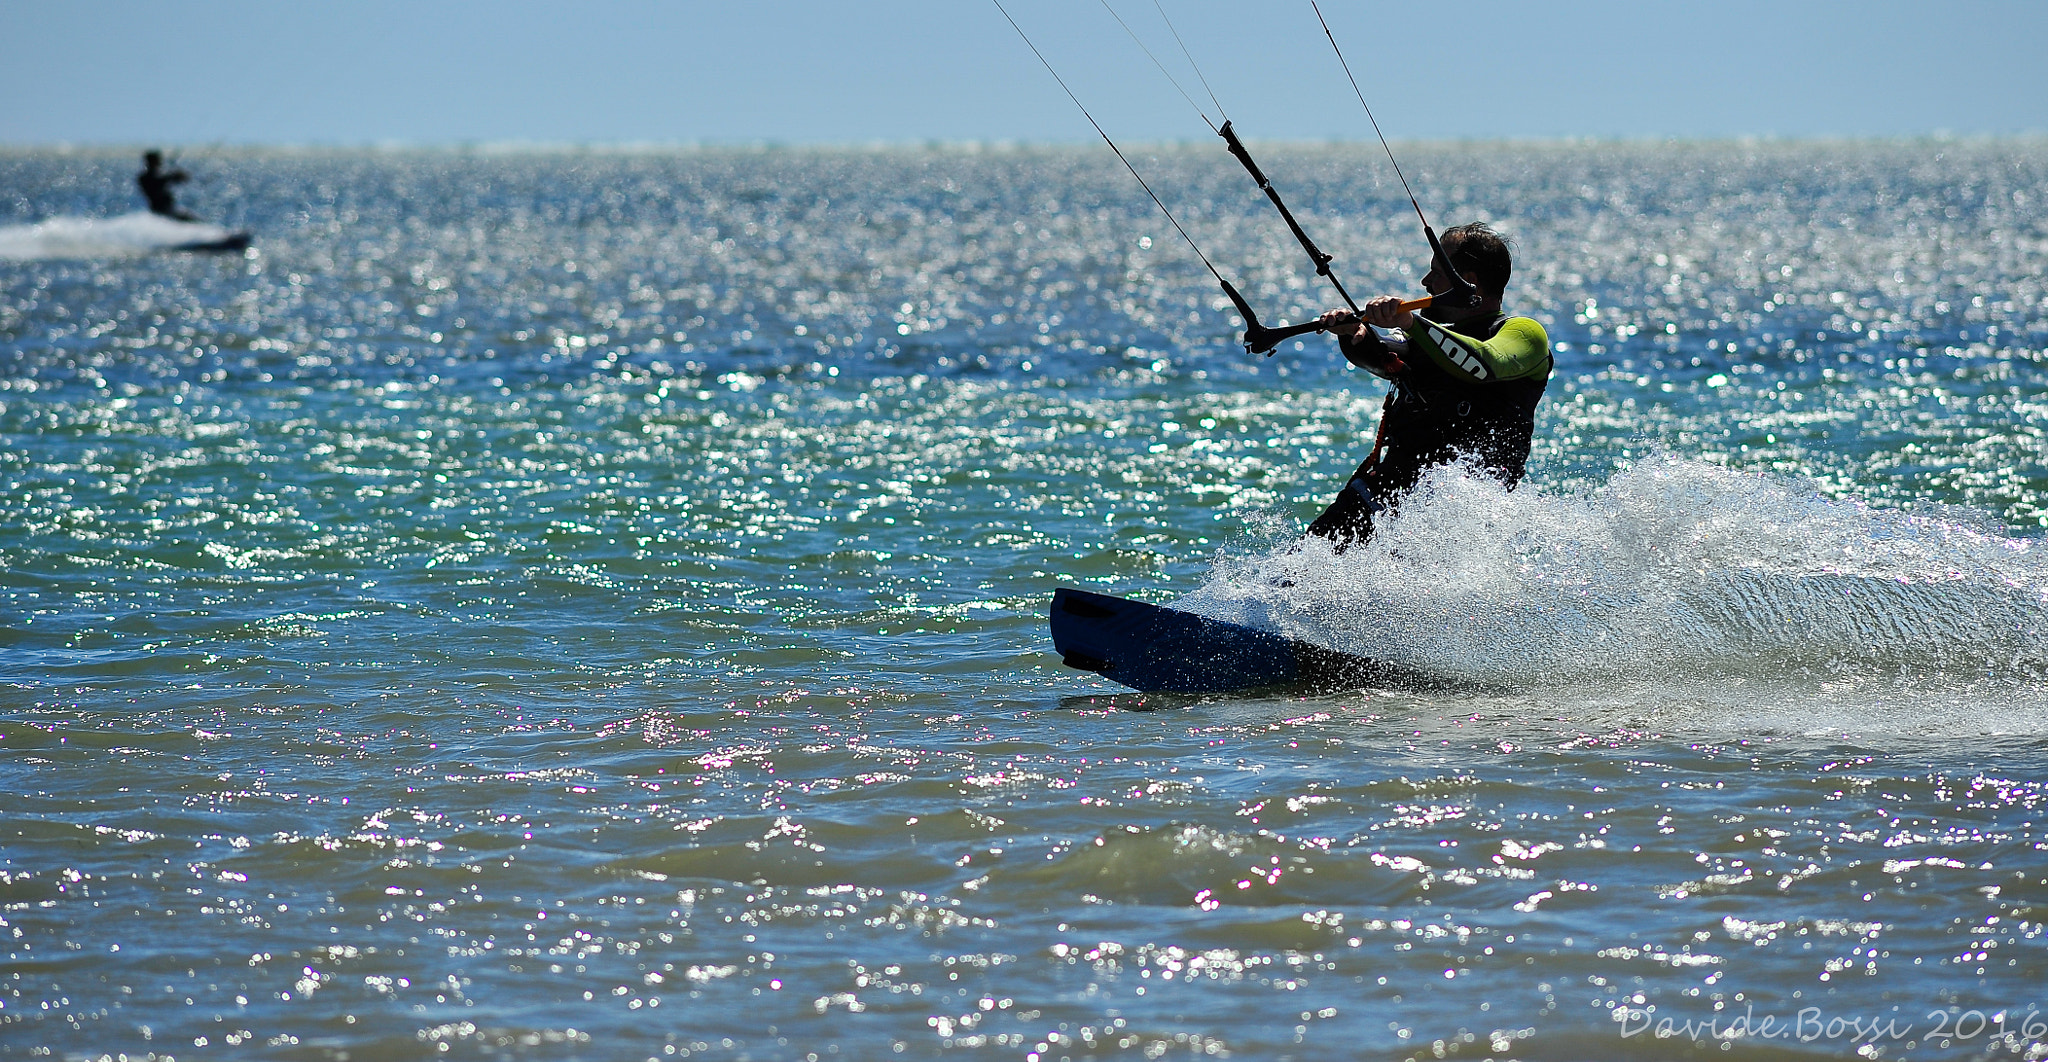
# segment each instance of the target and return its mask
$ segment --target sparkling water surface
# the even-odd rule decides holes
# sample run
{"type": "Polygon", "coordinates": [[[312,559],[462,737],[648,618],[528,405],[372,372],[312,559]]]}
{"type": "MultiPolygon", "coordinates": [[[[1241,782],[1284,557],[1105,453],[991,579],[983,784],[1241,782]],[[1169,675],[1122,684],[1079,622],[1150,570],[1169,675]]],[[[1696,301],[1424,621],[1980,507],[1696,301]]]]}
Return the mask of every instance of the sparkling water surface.
{"type": "MultiPolygon", "coordinates": [[[[1022,148],[539,154],[239,151],[188,156],[191,207],[258,240],[247,256],[25,245],[31,226],[132,212],[127,153],[0,153],[0,481],[0,911],[0,1057],[1075,1058],[2048,1057],[2048,695],[2048,398],[2048,143],[1998,142],[1403,145],[1402,160],[1439,227],[1485,217],[1517,241],[1510,305],[1542,321],[1559,351],[1527,482],[1514,493],[1445,469],[1366,548],[1338,557],[1294,539],[1371,445],[1383,388],[1314,339],[1248,358],[1216,284],[1106,150],[1022,148]],[[1201,699],[1137,695],[1059,664],[1043,618],[1054,587],[1077,585],[1261,623],[1432,675],[1426,687],[1201,699]]],[[[1378,146],[1266,146],[1260,158],[1353,291],[1414,293],[1427,261],[1378,146]]],[[[1207,145],[1141,150],[1134,160],[1269,324],[1334,303],[1233,160],[1207,145]]]]}

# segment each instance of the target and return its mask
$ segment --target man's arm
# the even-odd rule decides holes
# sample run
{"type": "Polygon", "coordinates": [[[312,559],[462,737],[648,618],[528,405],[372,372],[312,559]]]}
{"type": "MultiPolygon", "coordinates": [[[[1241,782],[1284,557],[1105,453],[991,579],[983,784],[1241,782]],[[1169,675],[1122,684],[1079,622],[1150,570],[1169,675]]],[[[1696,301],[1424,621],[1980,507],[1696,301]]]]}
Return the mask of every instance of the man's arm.
{"type": "Polygon", "coordinates": [[[1349,363],[1383,378],[1391,379],[1407,368],[1402,356],[1411,348],[1405,336],[1383,337],[1372,326],[1361,323],[1356,332],[1351,334],[1339,333],[1339,348],[1349,363]]]}
{"type": "Polygon", "coordinates": [[[1401,359],[1410,346],[1405,337],[1386,338],[1358,316],[1344,311],[1331,311],[1323,315],[1324,329],[1337,337],[1340,351],[1349,363],[1383,378],[1391,379],[1407,367],[1401,359]]]}

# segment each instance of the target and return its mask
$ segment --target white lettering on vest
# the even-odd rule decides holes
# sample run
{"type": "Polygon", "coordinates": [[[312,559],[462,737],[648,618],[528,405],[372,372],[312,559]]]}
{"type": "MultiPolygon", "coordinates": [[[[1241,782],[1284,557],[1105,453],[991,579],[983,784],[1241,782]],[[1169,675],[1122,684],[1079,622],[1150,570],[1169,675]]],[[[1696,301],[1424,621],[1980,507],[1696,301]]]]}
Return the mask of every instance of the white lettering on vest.
{"type": "Polygon", "coordinates": [[[1431,324],[1427,331],[1428,336],[1449,359],[1481,380],[1490,379],[1490,374],[1485,364],[1438,326],[1431,324]]]}

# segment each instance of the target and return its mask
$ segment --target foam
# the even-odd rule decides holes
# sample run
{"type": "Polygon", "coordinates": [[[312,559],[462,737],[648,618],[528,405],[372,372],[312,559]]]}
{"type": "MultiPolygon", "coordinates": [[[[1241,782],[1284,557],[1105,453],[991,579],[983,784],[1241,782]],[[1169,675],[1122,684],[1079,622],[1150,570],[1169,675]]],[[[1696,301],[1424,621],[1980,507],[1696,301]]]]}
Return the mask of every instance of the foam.
{"type": "Polygon", "coordinates": [[[1808,481],[1728,471],[1703,462],[1662,456],[1636,463],[1584,495],[1564,496],[1526,487],[1513,493],[1460,467],[1434,471],[1367,545],[1337,555],[1316,538],[1260,551],[1218,554],[1207,583],[1176,606],[1465,682],[1514,689],[1602,684],[1708,688],[1741,678],[1807,689],[1844,685],[1922,690],[2029,689],[2048,674],[2041,634],[2048,626],[2048,558],[2038,541],[2019,539],[1962,512],[1894,512],[1824,496],[1808,481]]]}
{"type": "Polygon", "coordinates": [[[218,241],[232,235],[228,229],[210,223],[186,222],[146,212],[137,212],[110,218],[60,216],[30,225],[0,226],[0,260],[26,260],[52,258],[93,257],[143,254],[188,244],[218,241]]]}

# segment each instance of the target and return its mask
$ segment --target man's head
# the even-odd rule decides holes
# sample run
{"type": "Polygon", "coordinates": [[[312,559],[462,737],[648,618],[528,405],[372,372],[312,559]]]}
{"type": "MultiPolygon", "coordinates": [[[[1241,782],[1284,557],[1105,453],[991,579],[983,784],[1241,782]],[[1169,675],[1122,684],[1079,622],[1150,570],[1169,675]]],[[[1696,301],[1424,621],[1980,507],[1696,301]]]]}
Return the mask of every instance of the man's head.
{"type": "Polygon", "coordinates": [[[1498,301],[1511,277],[1512,265],[1508,240],[1485,223],[1477,222],[1454,227],[1443,233],[1440,241],[1453,266],[1459,273],[1473,279],[1482,296],[1498,301]]]}
{"type": "Polygon", "coordinates": [[[162,153],[157,150],[149,150],[145,152],[144,159],[146,167],[150,169],[155,169],[159,168],[162,162],[162,153]]]}

